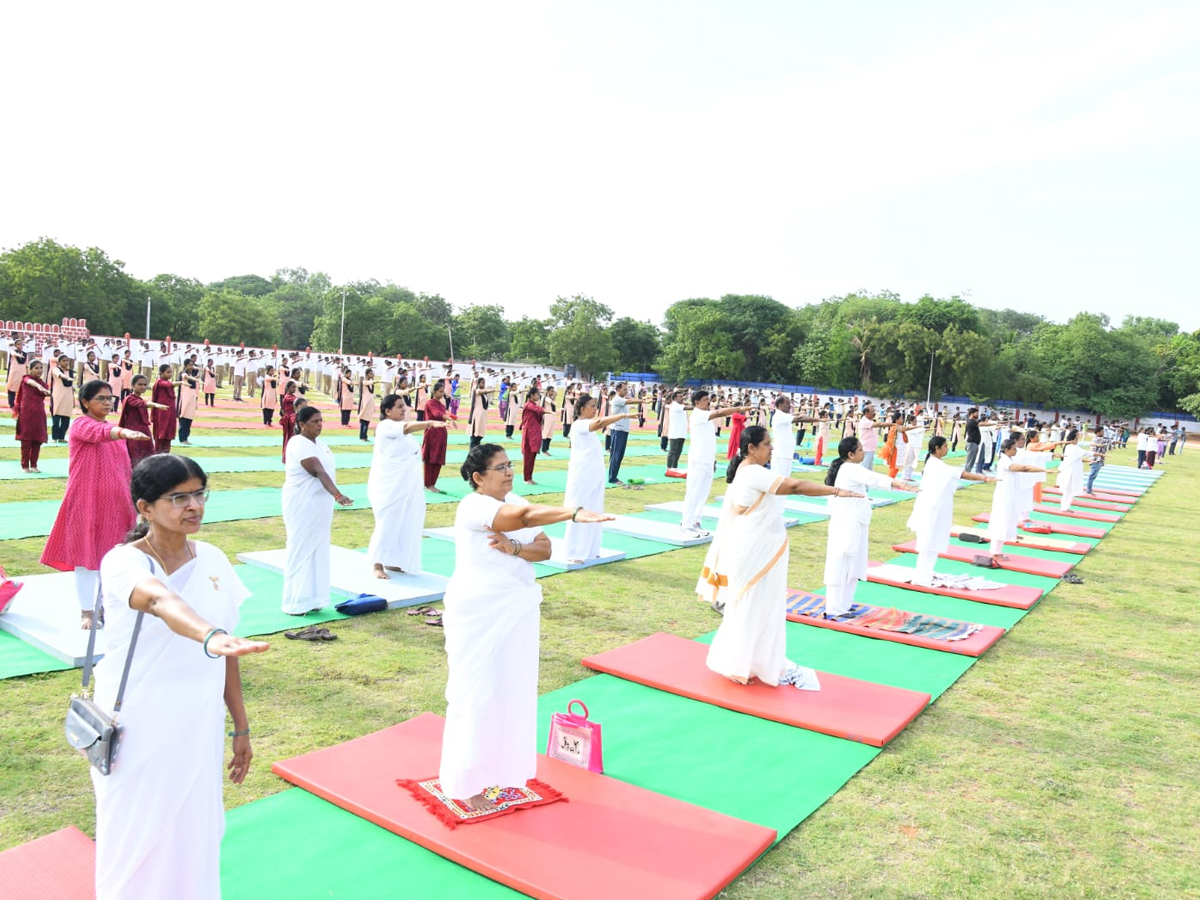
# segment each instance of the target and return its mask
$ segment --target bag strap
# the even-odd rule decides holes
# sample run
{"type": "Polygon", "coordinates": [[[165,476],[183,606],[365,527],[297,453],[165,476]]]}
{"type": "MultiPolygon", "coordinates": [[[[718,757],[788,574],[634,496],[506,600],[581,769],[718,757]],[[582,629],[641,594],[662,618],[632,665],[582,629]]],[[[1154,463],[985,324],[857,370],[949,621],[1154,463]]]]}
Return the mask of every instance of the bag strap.
{"type": "Polygon", "coordinates": [[[574,704],[578,703],[583,709],[582,718],[586,720],[589,716],[589,711],[585,703],[581,700],[575,699],[569,702],[567,710],[568,715],[579,715],[571,712],[574,704]]]}
{"type": "MultiPolygon", "coordinates": [[[[82,687],[86,690],[89,684],[94,663],[94,652],[97,623],[102,607],[102,581],[98,572],[97,587],[89,636],[86,660],[82,677],[82,687]]],[[[115,716],[121,707],[133,656],[145,613],[140,610],[136,618],[125,663],[112,714],[115,716]]],[[[155,565],[153,560],[149,559],[152,574],[155,573],[155,565]]]]}

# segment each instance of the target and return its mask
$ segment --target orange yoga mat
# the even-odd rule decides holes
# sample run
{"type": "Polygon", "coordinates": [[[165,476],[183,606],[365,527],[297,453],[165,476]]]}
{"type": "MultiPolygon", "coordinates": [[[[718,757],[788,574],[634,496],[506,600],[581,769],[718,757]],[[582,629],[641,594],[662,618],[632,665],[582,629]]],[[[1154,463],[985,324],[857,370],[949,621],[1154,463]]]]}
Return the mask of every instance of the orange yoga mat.
{"type": "MultiPolygon", "coordinates": [[[[1033,533],[1029,534],[1021,533],[1014,541],[1005,541],[1005,546],[1023,547],[1040,550],[1085,555],[1092,549],[1092,545],[1082,542],[1057,539],[1050,536],[1033,533]]],[[[980,552],[991,552],[987,549],[990,543],[985,529],[963,529],[956,527],[951,527],[951,537],[959,538],[964,533],[971,533],[985,538],[988,542],[978,546],[986,548],[980,552]]]]}
{"type": "MultiPolygon", "coordinates": [[[[1110,502],[1102,500],[1096,497],[1087,497],[1078,493],[1072,502],[1072,506],[1083,509],[1108,511],[1124,513],[1129,512],[1131,507],[1130,501],[1124,501],[1118,500],[1110,502]]],[[[1043,495],[1051,504],[1055,495],[1061,500],[1061,492],[1056,495],[1051,490],[1045,490],[1043,495]]]]}
{"type": "MultiPolygon", "coordinates": [[[[1075,566],[1071,563],[1006,553],[1007,559],[996,559],[997,566],[1001,569],[1052,578],[1061,578],[1075,566]]],[[[990,555],[990,548],[986,545],[967,547],[951,544],[945,552],[939,554],[939,558],[971,563],[976,555],[990,555]]],[[[894,545],[893,550],[903,553],[916,553],[916,540],[894,545]]],[[[981,569],[980,574],[986,577],[987,569],[981,569]]]]}
{"type": "Polygon", "coordinates": [[[71,826],[0,853],[0,900],[23,898],[37,898],[41,900],[92,900],[95,896],[95,847],[93,841],[76,828],[71,826]]]}
{"type": "Polygon", "coordinates": [[[537,777],[563,793],[568,801],[531,808],[485,822],[449,829],[395,780],[436,777],[438,773],[444,719],[429,712],[361,738],[273,764],[272,770],[280,777],[456,863],[540,900],[607,900],[624,897],[652,897],[658,900],[706,900],[715,896],[771,846],[777,832],[539,755],[537,777]]]}
{"type": "MultiPolygon", "coordinates": [[[[1072,525],[1054,522],[1038,522],[1050,527],[1052,534],[1062,534],[1072,536],[1101,539],[1108,533],[1103,529],[1081,525],[1072,525]]],[[[972,516],[972,521],[986,523],[990,521],[990,513],[983,513],[972,516]]]]}
{"type": "MultiPolygon", "coordinates": [[[[1022,609],[1029,609],[1040,600],[1044,592],[1039,588],[1016,585],[1004,585],[999,588],[988,590],[970,590],[940,587],[924,586],[882,577],[870,569],[868,573],[868,581],[914,591],[969,600],[986,604],[1022,609]]],[[[986,578],[986,570],[981,570],[981,574],[986,578]]]]}
{"type": "Polygon", "coordinates": [[[979,656],[1006,634],[1005,629],[993,626],[981,626],[981,630],[962,640],[956,641],[936,640],[925,636],[865,627],[855,624],[852,620],[843,622],[835,620],[797,614],[789,612],[787,618],[791,622],[834,630],[871,638],[907,644],[928,649],[975,657],[979,656]]]}
{"type": "MultiPolygon", "coordinates": [[[[1098,490],[1090,495],[1076,495],[1076,503],[1087,508],[1114,509],[1118,511],[1127,511],[1139,498],[1135,496],[1118,495],[1106,490],[1098,490]],[[1107,504],[1115,504],[1112,506],[1087,507],[1085,501],[1095,501],[1107,504]]],[[[1057,488],[1047,488],[1043,490],[1043,497],[1062,497],[1061,491],[1057,488]]]]}
{"type": "Polygon", "coordinates": [[[1109,523],[1117,523],[1121,521],[1121,516],[1108,513],[1088,511],[1079,511],[1071,509],[1062,512],[1058,506],[1046,505],[1035,506],[1033,511],[1041,513],[1085,520],[1109,523]]]}
{"type": "Polygon", "coordinates": [[[741,686],[705,667],[708,645],[664,633],[657,633],[633,643],[581,660],[587,667],[674,694],[762,718],[878,747],[888,743],[922,712],[932,698],[928,694],[818,671],[821,691],[801,691],[789,685],[771,687],[758,682],[741,686]]]}

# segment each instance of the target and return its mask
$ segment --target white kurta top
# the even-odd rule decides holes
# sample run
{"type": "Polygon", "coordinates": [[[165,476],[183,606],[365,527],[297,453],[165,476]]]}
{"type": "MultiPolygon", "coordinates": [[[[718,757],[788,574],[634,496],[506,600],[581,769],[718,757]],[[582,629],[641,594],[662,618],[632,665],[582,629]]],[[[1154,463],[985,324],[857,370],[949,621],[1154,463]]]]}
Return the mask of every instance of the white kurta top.
{"type": "Polygon", "coordinates": [[[827,547],[824,577],[825,584],[839,585],[866,579],[868,566],[868,545],[872,508],[870,500],[866,495],[870,488],[890,489],[892,481],[886,474],[871,471],[856,463],[844,462],[839,467],[834,486],[842,490],[865,494],[863,498],[839,497],[827,497],[829,513],[827,547]]]}
{"type": "Polygon", "coordinates": [[[375,526],[368,550],[369,563],[397,567],[409,574],[421,571],[421,555],[420,550],[426,510],[420,442],[404,433],[404,423],[383,418],[378,424],[367,488],[368,498],[374,512],[375,526]]]}
{"type": "Polygon", "coordinates": [[[771,427],[772,453],[770,465],[771,470],[780,476],[789,477],[792,469],[792,463],[795,451],[795,434],[791,413],[776,410],[771,417],[771,427]]]}
{"type": "MultiPolygon", "coordinates": [[[[159,618],[144,615],[119,718],[126,731],[111,775],[92,773],[97,803],[96,889],[98,898],[161,897],[211,900],[220,896],[219,850],[224,828],[222,789],[225,711],[224,698],[226,660],[206,658],[199,644],[174,633],[159,618]]],[[[106,554],[101,564],[100,579],[106,618],[107,653],[95,668],[95,701],[105,710],[113,707],[137,614],[128,604],[135,586],[151,576],[163,582],[208,622],[233,634],[238,622],[238,608],[248,593],[221,550],[199,541],[191,543],[197,557],[168,577],[158,563],[134,547],[121,545],[106,554]]]]}
{"type": "Polygon", "coordinates": [[[994,491],[988,527],[988,535],[991,540],[1009,542],[1016,538],[1018,524],[1025,509],[1023,506],[1025,473],[1011,472],[1011,466],[1018,461],[1016,457],[1010,457],[1002,453],[997,458],[996,476],[999,480],[994,491]]]}
{"type": "Polygon", "coordinates": [[[1057,487],[1061,490],[1062,497],[1060,508],[1064,510],[1068,508],[1084,485],[1082,460],[1087,452],[1076,444],[1068,444],[1063,447],[1063,458],[1058,470],[1057,487]]]}
{"type": "MultiPolygon", "coordinates": [[[[447,711],[439,776],[443,790],[451,797],[464,800],[492,786],[522,786],[536,774],[537,688],[541,588],[535,581],[534,565],[488,546],[494,519],[503,504],[527,505],[529,501],[511,492],[503,501],[474,492],[460,501],[455,518],[455,569],[445,591],[444,633],[448,662],[447,711]]],[[[533,541],[541,529],[529,528],[505,533],[520,542],[533,541]]]]}
{"type": "MultiPolygon", "coordinates": [[[[598,512],[603,512],[606,474],[602,447],[598,432],[590,430],[592,419],[581,419],[572,427],[569,438],[571,448],[565,489],[564,506],[573,509],[580,506],[598,512]]],[[[567,560],[587,560],[599,556],[603,527],[599,524],[585,524],[568,522],[566,526],[565,551],[567,560]]]]}
{"type": "Polygon", "coordinates": [[[287,537],[286,543],[287,551],[283,592],[283,612],[300,614],[325,607],[329,601],[330,579],[330,533],[335,501],[318,479],[303,468],[302,461],[309,458],[317,459],[331,479],[335,478],[336,470],[333,454],[325,444],[298,434],[289,440],[282,497],[282,511],[287,537]]]}
{"type": "Polygon", "coordinates": [[[916,534],[916,544],[918,552],[935,551],[940,554],[948,550],[953,519],[953,501],[956,488],[963,470],[949,465],[935,456],[930,455],[924,466],[919,490],[906,526],[916,534]]]}

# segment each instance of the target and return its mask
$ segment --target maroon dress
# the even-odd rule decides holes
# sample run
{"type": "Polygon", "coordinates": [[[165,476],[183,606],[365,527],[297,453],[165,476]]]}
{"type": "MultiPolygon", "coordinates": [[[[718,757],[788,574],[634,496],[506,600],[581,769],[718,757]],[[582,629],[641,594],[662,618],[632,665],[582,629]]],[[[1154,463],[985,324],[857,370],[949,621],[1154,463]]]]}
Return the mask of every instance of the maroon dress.
{"type": "Polygon", "coordinates": [[[112,440],[113,424],[84,415],[73,420],[68,433],[68,473],[64,497],[40,559],[43,564],[62,571],[73,571],[77,566],[98,571],[102,557],[121,542],[137,520],[130,494],[131,466],[124,440],[112,440]]]}
{"type": "MultiPolygon", "coordinates": [[[[421,455],[424,463],[424,487],[429,488],[435,487],[437,478],[446,459],[447,437],[445,429],[441,427],[426,429],[423,436],[421,455]]],[[[425,421],[445,421],[447,410],[442,402],[431,398],[425,403],[425,421]]]]}
{"type": "Polygon", "coordinates": [[[285,393],[281,399],[281,413],[280,424],[282,432],[282,461],[286,464],[286,450],[288,442],[295,429],[295,394],[285,393]]]}
{"type": "MultiPolygon", "coordinates": [[[[118,422],[119,427],[141,432],[145,434],[151,434],[150,410],[144,399],[135,394],[131,394],[126,400],[122,408],[118,422]]],[[[131,466],[135,466],[142,459],[155,454],[155,446],[153,441],[130,441],[126,443],[131,466]]]]}
{"type": "Polygon", "coordinates": [[[154,427],[154,452],[169,453],[171,442],[177,434],[177,422],[176,397],[173,383],[165,379],[158,379],[153,386],[152,402],[164,405],[166,409],[154,409],[152,415],[154,427]]]}
{"type": "Polygon", "coordinates": [[[541,406],[528,400],[522,410],[522,439],[523,469],[524,481],[531,482],[533,473],[534,462],[541,449],[543,436],[543,423],[546,410],[541,406]]]}
{"type": "Polygon", "coordinates": [[[14,409],[17,416],[16,436],[19,441],[27,441],[45,445],[48,439],[46,416],[46,399],[48,395],[25,384],[26,380],[35,382],[47,390],[50,389],[43,380],[27,374],[20,381],[17,388],[14,409]]]}

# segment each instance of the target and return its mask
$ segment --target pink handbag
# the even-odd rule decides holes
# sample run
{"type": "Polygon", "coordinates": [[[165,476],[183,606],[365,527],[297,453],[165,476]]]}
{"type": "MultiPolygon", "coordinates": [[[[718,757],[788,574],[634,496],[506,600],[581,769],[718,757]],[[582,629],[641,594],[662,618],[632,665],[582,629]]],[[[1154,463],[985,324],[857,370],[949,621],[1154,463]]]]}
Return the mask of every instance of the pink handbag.
{"type": "Polygon", "coordinates": [[[569,702],[567,713],[555,712],[552,716],[546,755],[596,773],[603,773],[602,756],[601,725],[588,719],[588,710],[583,701],[576,699],[569,702]],[[583,715],[572,714],[571,709],[577,703],[583,708],[583,715]]]}
{"type": "Polygon", "coordinates": [[[22,582],[15,582],[8,578],[3,568],[0,566],[0,613],[4,612],[10,602],[16,594],[24,585],[22,582]]]}

